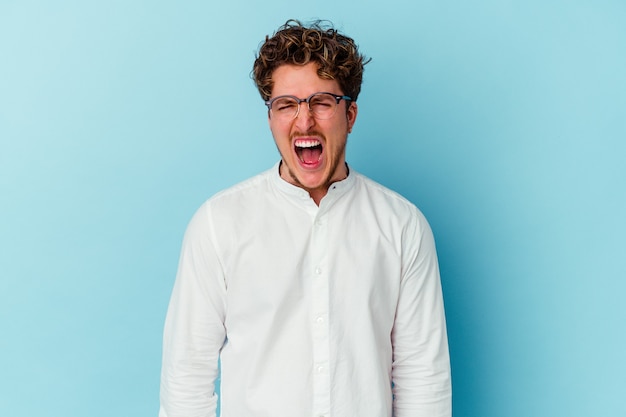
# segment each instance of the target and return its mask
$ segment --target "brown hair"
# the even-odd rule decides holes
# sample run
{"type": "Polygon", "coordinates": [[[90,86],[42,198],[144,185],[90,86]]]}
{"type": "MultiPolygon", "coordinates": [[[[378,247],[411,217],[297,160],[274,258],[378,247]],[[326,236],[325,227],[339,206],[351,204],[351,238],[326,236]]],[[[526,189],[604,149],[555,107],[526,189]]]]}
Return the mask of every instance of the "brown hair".
{"type": "Polygon", "coordinates": [[[318,74],[321,79],[337,80],[342,92],[356,101],[361,88],[364,65],[370,61],[360,53],[353,39],[339,33],[329,22],[317,21],[311,23],[308,27],[296,20],[288,20],[284,25],[280,27],[272,37],[266,36],[265,42],[261,45],[253,67],[252,76],[263,100],[269,100],[273,86],[272,75],[274,70],[283,64],[302,65],[314,62],[319,65],[318,74]]]}

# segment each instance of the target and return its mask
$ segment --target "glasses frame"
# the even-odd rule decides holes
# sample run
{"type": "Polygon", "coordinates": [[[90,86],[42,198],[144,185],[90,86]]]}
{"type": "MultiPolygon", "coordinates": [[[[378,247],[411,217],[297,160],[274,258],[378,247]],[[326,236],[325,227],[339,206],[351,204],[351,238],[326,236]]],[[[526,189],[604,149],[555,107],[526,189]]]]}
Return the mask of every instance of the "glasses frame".
{"type": "MultiPolygon", "coordinates": [[[[341,100],[344,100],[352,102],[354,100],[350,97],[345,95],[338,95],[333,93],[327,92],[317,92],[312,94],[306,98],[302,99],[292,95],[284,95],[278,96],[264,102],[268,109],[270,116],[272,115],[272,106],[275,101],[279,99],[288,98],[294,99],[297,103],[298,107],[292,119],[294,119],[298,117],[301,105],[303,102],[307,103],[307,107],[310,113],[314,118],[318,119],[318,118],[312,110],[310,106],[310,101],[314,96],[322,94],[331,95],[336,101],[337,106],[341,100]]],[[[319,119],[321,120],[327,120],[333,117],[336,113],[337,108],[336,106],[333,114],[329,117],[325,119],[319,119]]]]}

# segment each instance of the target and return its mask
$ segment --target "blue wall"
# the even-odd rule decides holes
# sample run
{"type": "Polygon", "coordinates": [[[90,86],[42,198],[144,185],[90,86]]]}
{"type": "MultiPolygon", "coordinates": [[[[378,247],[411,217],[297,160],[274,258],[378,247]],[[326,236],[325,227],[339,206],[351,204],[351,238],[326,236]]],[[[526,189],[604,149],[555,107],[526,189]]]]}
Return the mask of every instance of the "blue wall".
{"type": "Polygon", "coordinates": [[[430,220],[438,243],[447,311],[453,369],[455,417],[626,416],[625,306],[621,300],[626,289],[626,4],[622,1],[383,1],[254,2],[56,1],[2,0],[0,6],[0,416],[156,416],[157,410],[162,327],[184,227],[195,209],[211,194],[271,166],[278,158],[267,126],[265,109],[248,75],[259,42],[289,17],[330,19],[356,39],[373,61],[367,66],[357,125],[350,139],[348,160],[354,168],[400,192],[419,205],[430,220]]]}

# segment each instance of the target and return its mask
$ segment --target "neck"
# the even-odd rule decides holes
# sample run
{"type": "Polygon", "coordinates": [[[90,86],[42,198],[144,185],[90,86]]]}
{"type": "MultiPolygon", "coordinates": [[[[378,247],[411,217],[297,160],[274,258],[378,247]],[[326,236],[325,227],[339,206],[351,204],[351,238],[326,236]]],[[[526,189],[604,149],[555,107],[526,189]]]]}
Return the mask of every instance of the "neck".
{"type": "Polygon", "coordinates": [[[321,201],[326,195],[331,184],[346,179],[349,174],[349,168],[346,162],[341,170],[340,170],[324,184],[319,187],[313,188],[306,188],[281,160],[279,167],[279,175],[286,181],[307,191],[315,203],[315,204],[319,206],[321,201]]]}

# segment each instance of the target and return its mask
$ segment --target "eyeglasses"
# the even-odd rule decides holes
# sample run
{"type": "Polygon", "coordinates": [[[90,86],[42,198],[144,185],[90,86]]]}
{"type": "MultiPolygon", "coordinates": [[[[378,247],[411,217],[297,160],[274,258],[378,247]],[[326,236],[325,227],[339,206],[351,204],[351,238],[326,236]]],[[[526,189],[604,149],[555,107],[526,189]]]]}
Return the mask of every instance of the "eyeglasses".
{"type": "Polygon", "coordinates": [[[353,101],[351,97],[343,95],[344,96],[326,92],[317,92],[304,99],[301,99],[294,96],[288,95],[279,96],[265,102],[270,113],[270,117],[275,118],[281,121],[289,121],[296,118],[299,113],[301,103],[306,102],[309,110],[314,117],[319,120],[330,119],[334,115],[341,100],[353,101]]]}

